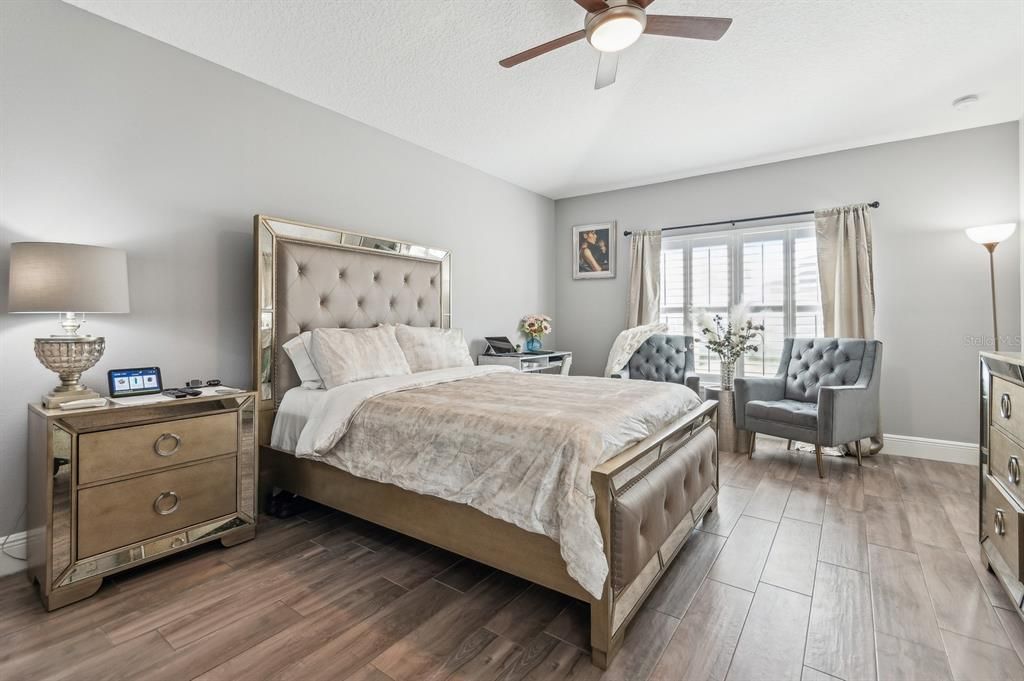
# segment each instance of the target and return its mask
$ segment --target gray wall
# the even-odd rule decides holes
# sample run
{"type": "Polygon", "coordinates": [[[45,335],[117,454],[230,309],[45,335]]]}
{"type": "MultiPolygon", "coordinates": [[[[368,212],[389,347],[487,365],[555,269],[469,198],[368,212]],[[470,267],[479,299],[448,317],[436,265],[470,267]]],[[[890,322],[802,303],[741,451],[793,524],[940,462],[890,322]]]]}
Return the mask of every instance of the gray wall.
{"type": "MultiPolygon", "coordinates": [[[[1017,220],[1018,211],[1018,124],[1013,123],[851,150],[722,173],[557,201],[557,323],[560,347],[574,351],[574,372],[594,375],[602,372],[611,343],[625,323],[630,246],[621,229],[650,228],[786,212],[875,200],[882,204],[873,214],[877,308],[876,334],[884,341],[883,424],[887,433],[969,442],[976,441],[977,350],[969,337],[992,336],[986,251],[965,238],[963,227],[1017,220]],[[571,226],[579,224],[617,219],[620,230],[618,276],[612,280],[573,281],[571,277],[571,226]]],[[[1019,349],[1021,305],[1017,235],[995,252],[1001,333],[1015,337],[1003,349],[1019,349]]]]}
{"type": "MultiPolygon", "coordinates": [[[[227,384],[249,386],[251,314],[251,216],[258,212],[411,240],[453,250],[454,318],[470,338],[515,331],[515,322],[526,312],[554,312],[553,202],[77,9],[55,2],[4,2],[0,4],[0,179],[0,311],[5,311],[9,242],[23,240],[80,242],[122,248],[128,251],[132,314],[90,317],[87,332],[107,336],[108,349],[102,362],[84,376],[92,387],[103,387],[108,368],[158,364],[171,385],[192,377],[221,377],[227,384]]],[[[59,331],[50,316],[1,314],[0,319],[0,536],[10,531],[24,501],[26,400],[35,400],[57,380],[34,359],[31,339],[59,331]]]]}

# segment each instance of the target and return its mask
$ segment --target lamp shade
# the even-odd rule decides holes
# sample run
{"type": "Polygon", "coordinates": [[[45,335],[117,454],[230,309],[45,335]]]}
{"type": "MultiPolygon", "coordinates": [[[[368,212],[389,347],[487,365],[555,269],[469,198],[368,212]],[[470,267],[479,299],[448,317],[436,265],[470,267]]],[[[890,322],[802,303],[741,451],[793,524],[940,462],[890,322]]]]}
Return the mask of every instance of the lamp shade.
{"type": "Polygon", "coordinates": [[[979,244],[984,244],[999,243],[1010,237],[1014,232],[1016,228],[1016,223],[1007,223],[1005,224],[999,224],[969,228],[965,230],[968,237],[973,241],[979,244]]]}
{"type": "Polygon", "coordinates": [[[14,313],[44,312],[103,313],[129,313],[126,253],[121,250],[95,246],[61,243],[19,242],[11,244],[8,311],[14,313]]]}

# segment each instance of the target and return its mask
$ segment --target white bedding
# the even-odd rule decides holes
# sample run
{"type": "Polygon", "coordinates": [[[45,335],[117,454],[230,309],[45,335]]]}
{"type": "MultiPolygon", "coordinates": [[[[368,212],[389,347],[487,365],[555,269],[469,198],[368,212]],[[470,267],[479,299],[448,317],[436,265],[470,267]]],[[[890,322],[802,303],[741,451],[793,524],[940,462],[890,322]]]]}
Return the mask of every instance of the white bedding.
{"type": "Polygon", "coordinates": [[[300,436],[309,418],[319,403],[325,400],[328,392],[324,389],[314,389],[302,387],[297,387],[289,390],[285,393],[279,406],[274,421],[271,437],[271,446],[279,451],[294,452],[297,448],[300,436]]]}
{"type": "Polygon", "coordinates": [[[592,468],[679,418],[701,403],[695,393],[682,385],[654,382],[522,374],[504,366],[452,368],[362,381],[335,387],[317,400],[294,448],[297,456],[322,461],[357,476],[467,505],[528,531],[546,535],[558,543],[570,575],[589,593],[600,599],[608,568],[594,509],[594,495],[590,479],[592,468]]]}

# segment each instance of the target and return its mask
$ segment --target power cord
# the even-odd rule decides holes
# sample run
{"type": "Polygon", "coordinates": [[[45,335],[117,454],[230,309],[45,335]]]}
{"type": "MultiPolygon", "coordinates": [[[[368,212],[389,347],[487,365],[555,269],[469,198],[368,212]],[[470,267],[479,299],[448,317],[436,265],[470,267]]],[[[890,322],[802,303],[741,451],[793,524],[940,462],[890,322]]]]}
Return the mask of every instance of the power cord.
{"type": "MultiPolygon", "coordinates": [[[[18,556],[11,553],[6,548],[11,536],[13,533],[13,529],[4,538],[3,542],[0,545],[0,551],[4,555],[16,560],[23,561],[27,561],[27,556],[18,556]]],[[[27,510],[27,500],[13,526],[13,528],[19,527],[21,520],[25,517],[27,510]]]]}

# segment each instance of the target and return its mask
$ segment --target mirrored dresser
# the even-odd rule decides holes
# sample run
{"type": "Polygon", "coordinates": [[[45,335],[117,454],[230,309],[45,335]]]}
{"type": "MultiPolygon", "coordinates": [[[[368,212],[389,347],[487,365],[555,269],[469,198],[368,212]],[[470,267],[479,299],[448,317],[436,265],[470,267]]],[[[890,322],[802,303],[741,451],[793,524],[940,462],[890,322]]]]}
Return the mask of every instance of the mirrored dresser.
{"type": "Polygon", "coordinates": [[[1019,611],[1024,603],[1024,579],[1022,555],[1024,548],[1024,485],[1021,467],[1024,460],[1024,353],[982,352],[980,366],[981,386],[980,421],[980,463],[979,474],[980,492],[979,535],[982,561],[996,576],[1019,611]]]}
{"type": "Polygon", "coordinates": [[[167,401],[141,406],[110,406],[71,412],[29,404],[28,519],[29,578],[37,583],[44,606],[50,611],[88,597],[98,590],[106,576],[217,539],[227,547],[256,536],[256,450],[254,446],[255,393],[245,392],[223,396],[206,396],[167,401]]]}

